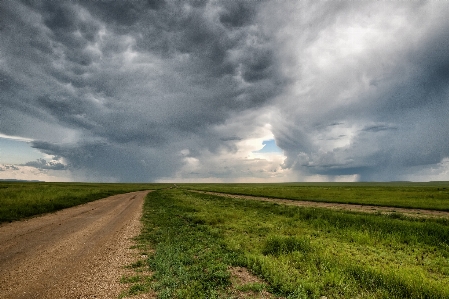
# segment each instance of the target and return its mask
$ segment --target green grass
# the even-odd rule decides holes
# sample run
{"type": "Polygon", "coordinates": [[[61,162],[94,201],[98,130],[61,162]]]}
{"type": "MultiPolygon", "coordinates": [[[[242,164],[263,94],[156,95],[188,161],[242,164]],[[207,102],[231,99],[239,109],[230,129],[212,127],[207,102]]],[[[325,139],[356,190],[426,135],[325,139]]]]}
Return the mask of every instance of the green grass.
{"type": "Polygon", "coordinates": [[[151,280],[147,280],[147,284],[133,284],[130,288],[134,288],[138,285],[143,289],[151,288],[158,293],[159,298],[219,298],[221,294],[230,283],[230,276],[226,268],[236,257],[235,253],[226,248],[221,235],[216,233],[195,216],[195,209],[174,197],[172,192],[160,190],[150,193],[145,203],[143,220],[145,224],[144,230],[139,238],[139,242],[143,247],[148,246],[154,247],[155,253],[149,255],[147,262],[154,274],[151,280]]]}
{"type": "MultiPolygon", "coordinates": [[[[287,206],[273,203],[243,200],[177,190],[160,190],[149,194],[146,201],[143,221],[144,228],[139,239],[140,246],[154,249],[140,269],[154,273],[150,279],[134,284],[130,283],[130,287],[155,291],[160,298],[232,298],[228,266],[244,266],[266,282],[257,285],[257,289],[263,288],[276,295],[288,298],[318,298],[323,295],[329,298],[449,298],[449,220],[417,219],[402,217],[287,206]]],[[[254,290],[255,285],[239,286],[241,290],[254,290]]]]}
{"type": "Polygon", "coordinates": [[[140,190],[144,190],[167,187],[167,185],[161,184],[112,184],[66,183],[11,182],[0,182],[0,222],[9,222],[44,213],[52,212],[116,194],[140,190]]]}
{"type": "Polygon", "coordinates": [[[154,291],[159,298],[236,298],[239,292],[270,292],[276,296],[288,298],[318,298],[323,295],[329,298],[449,298],[449,219],[416,219],[397,214],[386,215],[357,213],[325,209],[298,207],[191,192],[187,189],[254,195],[297,200],[309,200],[356,203],[444,210],[448,210],[448,183],[423,183],[285,184],[178,184],[178,189],[168,189],[169,184],[101,184],[0,182],[0,222],[11,221],[76,205],[115,194],[147,189],[160,189],[149,194],[145,203],[143,221],[144,227],[137,242],[143,256],[148,256],[129,266],[137,273],[121,280],[130,287],[121,297],[154,291]],[[230,266],[242,266],[261,278],[262,282],[233,285],[229,270],[230,266]]]}
{"type": "Polygon", "coordinates": [[[402,182],[395,183],[291,183],[267,184],[177,184],[183,188],[195,190],[210,191],[244,195],[248,195],[297,200],[324,202],[347,203],[383,206],[427,209],[449,211],[449,182],[410,183],[402,182]]]}

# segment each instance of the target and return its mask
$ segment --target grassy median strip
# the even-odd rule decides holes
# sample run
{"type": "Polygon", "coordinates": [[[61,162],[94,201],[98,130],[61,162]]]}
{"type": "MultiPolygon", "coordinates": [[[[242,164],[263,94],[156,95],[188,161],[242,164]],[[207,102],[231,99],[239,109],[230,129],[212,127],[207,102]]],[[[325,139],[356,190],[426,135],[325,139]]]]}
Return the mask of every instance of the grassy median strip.
{"type": "Polygon", "coordinates": [[[230,284],[230,276],[227,269],[228,265],[233,264],[238,256],[227,248],[220,233],[209,226],[204,224],[201,219],[196,217],[197,210],[186,200],[191,195],[178,191],[159,190],[149,194],[145,204],[143,220],[145,226],[138,240],[143,249],[147,246],[154,248],[154,252],[150,253],[147,262],[153,274],[151,281],[134,283],[131,287],[130,294],[135,294],[132,289],[139,288],[143,290],[152,289],[158,293],[159,298],[218,298],[230,284]]]}
{"type": "Polygon", "coordinates": [[[231,298],[229,266],[244,266],[264,280],[263,289],[273,294],[287,298],[318,298],[323,295],[329,298],[449,298],[449,225],[446,220],[415,219],[394,215],[389,216],[278,205],[274,203],[251,201],[190,192],[178,189],[157,191],[149,194],[145,205],[144,218],[145,227],[139,241],[142,246],[154,249],[142,267],[153,272],[152,278],[133,284],[134,289],[154,290],[160,298],[231,298]]]}

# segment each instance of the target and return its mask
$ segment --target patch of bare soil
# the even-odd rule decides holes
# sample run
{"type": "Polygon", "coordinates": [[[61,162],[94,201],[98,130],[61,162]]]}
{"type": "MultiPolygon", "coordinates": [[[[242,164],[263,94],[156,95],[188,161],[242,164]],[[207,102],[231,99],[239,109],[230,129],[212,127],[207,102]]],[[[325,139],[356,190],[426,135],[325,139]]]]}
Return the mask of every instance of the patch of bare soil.
{"type": "Polygon", "coordinates": [[[201,193],[221,196],[235,198],[240,198],[244,199],[271,202],[288,205],[308,207],[327,208],[331,209],[352,211],[356,212],[388,214],[397,213],[410,217],[422,217],[445,218],[449,218],[449,212],[432,210],[405,208],[400,208],[380,206],[349,204],[336,203],[318,202],[295,200],[282,199],[252,196],[230,194],[226,193],[196,191],[192,191],[201,193]]]}
{"type": "Polygon", "coordinates": [[[140,221],[144,199],[148,191],[143,191],[113,196],[86,204],[27,220],[0,225],[0,298],[116,298],[127,287],[119,281],[126,271],[125,266],[135,261],[137,251],[130,248],[135,244],[132,238],[140,233],[141,226],[140,221]]]}
{"type": "Polygon", "coordinates": [[[231,280],[232,286],[229,293],[232,298],[241,298],[268,299],[272,299],[277,298],[272,294],[263,289],[260,289],[260,286],[267,284],[263,280],[252,274],[245,268],[241,267],[231,267],[228,269],[231,275],[231,280]]]}

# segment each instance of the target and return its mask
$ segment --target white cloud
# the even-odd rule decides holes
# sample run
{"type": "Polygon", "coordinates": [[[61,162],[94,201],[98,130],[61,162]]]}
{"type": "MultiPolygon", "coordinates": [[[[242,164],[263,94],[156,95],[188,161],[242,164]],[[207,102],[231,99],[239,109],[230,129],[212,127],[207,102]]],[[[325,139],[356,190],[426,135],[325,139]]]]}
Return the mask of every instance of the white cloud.
{"type": "Polygon", "coordinates": [[[21,137],[19,136],[13,136],[7,135],[0,133],[0,138],[12,140],[25,142],[29,142],[33,141],[33,139],[21,137]]]}
{"type": "Polygon", "coordinates": [[[434,164],[449,156],[448,150],[434,133],[429,135],[423,132],[435,130],[432,119],[439,119],[438,131],[448,131],[446,118],[441,117],[440,109],[447,110],[447,84],[437,85],[441,76],[447,78],[447,71],[440,70],[431,57],[436,56],[446,66],[448,58],[443,49],[447,43],[435,42],[445,40],[447,34],[435,29],[437,22],[446,29],[449,24],[440,18],[449,6],[433,2],[405,3],[387,2],[306,2],[302,2],[268,4],[266,25],[276,38],[282,71],[292,82],[276,100],[278,111],[271,122],[276,141],[288,156],[283,167],[295,169],[304,179],[330,180],[334,178],[372,180],[391,180],[416,169],[411,167],[413,163],[434,164]],[[426,40],[432,41],[433,49],[426,45],[426,40]],[[422,140],[423,136],[427,141],[424,146],[422,140]]]}
{"type": "MultiPolygon", "coordinates": [[[[187,149],[183,149],[180,153],[183,157],[184,164],[176,173],[172,178],[164,178],[157,181],[166,182],[245,182],[273,182],[292,181],[297,177],[291,177],[293,171],[280,167],[286,157],[280,152],[259,153],[258,151],[264,147],[263,141],[273,139],[270,124],[265,124],[259,127],[251,127],[248,133],[243,131],[244,136],[251,136],[253,137],[242,138],[234,136],[229,138],[226,142],[231,143],[231,147],[221,147],[216,153],[205,149],[198,152],[195,157],[189,156],[192,152],[187,149]]],[[[215,128],[222,132],[231,130],[239,122],[233,122],[215,128]]],[[[268,119],[262,114],[257,116],[260,119],[268,119]]]]}

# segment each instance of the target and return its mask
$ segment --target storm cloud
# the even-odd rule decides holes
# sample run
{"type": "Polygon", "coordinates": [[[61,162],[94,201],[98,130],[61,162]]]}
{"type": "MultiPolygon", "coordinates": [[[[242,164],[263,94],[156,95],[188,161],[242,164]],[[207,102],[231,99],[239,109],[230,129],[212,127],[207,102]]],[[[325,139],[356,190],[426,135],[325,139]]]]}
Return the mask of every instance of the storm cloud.
{"type": "Polygon", "coordinates": [[[294,180],[337,180],[341,178],[356,180],[449,179],[446,161],[449,156],[448,132],[449,24],[449,5],[443,2],[411,2],[203,1],[7,1],[0,2],[0,135],[26,137],[31,147],[45,154],[48,160],[33,160],[23,165],[37,169],[69,172],[73,180],[112,181],[211,180],[215,181],[294,180]],[[257,153],[267,140],[274,139],[281,152],[257,153]]]}

